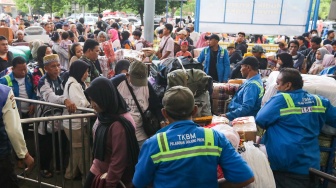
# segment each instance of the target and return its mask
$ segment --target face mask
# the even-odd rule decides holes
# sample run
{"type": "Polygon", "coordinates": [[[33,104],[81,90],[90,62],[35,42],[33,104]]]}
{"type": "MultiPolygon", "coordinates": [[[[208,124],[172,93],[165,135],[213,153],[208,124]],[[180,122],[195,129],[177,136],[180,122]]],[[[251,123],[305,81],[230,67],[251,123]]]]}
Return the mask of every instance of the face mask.
{"type": "Polygon", "coordinates": [[[278,62],[276,65],[276,68],[280,68],[280,64],[278,62]]]}
{"type": "Polygon", "coordinates": [[[317,36],[317,34],[312,34],[312,38],[313,37],[317,36]]]}

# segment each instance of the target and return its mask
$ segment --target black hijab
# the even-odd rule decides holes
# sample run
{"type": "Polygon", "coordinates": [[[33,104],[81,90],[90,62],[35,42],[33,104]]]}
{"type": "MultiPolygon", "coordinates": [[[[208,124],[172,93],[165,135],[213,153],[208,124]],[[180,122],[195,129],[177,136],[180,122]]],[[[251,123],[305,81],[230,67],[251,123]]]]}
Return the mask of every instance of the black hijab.
{"type": "Polygon", "coordinates": [[[85,83],[81,80],[86,71],[91,67],[85,62],[81,60],[75,60],[71,65],[69,71],[69,76],[70,76],[76,79],[78,83],[79,83],[82,85],[83,91],[85,88],[85,83]]]}
{"type": "Polygon", "coordinates": [[[41,45],[43,46],[38,47],[36,54],[37,52],[37,60],[39,68],[43,68],[44,66],[43,59],[45,55],[46,51],[46,49],[49,47],[45,45],[41,45]]]}
{"type": "Polygon", "coordinates": [[[130,162],[133,172],[137,162],[139,151],[137,140],[135,134],[135,130],[132,124],[125,118],[120,115],[130,111],[126,103],[113,84],[111,80],[103,77],[99,77],[92,81],[90,86],[85,91],[86,96],[95,102],[101,108],[103,112],[97,114],[99,124],[96,130],[95,135],[95,140],[93,150],[94,154],[94,158],[104,161],[105,152],[106,148],[107,134],[112,123],[116,121],[119,121],[125,129],[127,144],[129,162],[130,162]]]}
{"type": "Polygon", "coordinates": [[[130,64],[131,63],[127,60],[121,60],[117,62],[115,66],[115,75],[116,75],[120,74],[122,70],[126,70],[128,71],[130,64]]]}
{"type": "Polygon", "coordinates": [[[293,64],[294,64],[293,60],[292,55],[291,55],[287,53],[282,53],[277,55],[278,57],[279,58],[280,58],[283,64],[280,67],[280,69],[287,68],[293,68],[293,64]]]}

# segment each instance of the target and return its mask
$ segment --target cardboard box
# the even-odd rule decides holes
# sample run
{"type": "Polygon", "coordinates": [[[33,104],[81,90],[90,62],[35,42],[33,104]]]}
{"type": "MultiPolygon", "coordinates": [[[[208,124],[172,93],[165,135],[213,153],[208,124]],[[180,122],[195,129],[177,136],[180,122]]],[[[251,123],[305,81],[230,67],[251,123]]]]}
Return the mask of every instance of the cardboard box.
{"type": "Polygon", "coordinates": [[[248,116],[250,117],[245,117],[237,118],[232,121],[233,128],[237,131],[241,139],[242,139],[245,141],[252,141],[256,142],[257,130],[257,128],[254,117],[252,116],[248,116]]]}

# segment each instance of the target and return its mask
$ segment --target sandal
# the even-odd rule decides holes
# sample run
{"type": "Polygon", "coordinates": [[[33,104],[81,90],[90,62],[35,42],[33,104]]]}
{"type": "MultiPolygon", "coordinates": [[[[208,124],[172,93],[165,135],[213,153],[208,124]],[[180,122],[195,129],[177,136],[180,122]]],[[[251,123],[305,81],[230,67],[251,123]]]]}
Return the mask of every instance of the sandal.
{"type": "Polygon", "coordinates": [[[53,177],[53,174],[47,170],[41,170],[40,173],[43,178],[49,178],[53,177]]]}

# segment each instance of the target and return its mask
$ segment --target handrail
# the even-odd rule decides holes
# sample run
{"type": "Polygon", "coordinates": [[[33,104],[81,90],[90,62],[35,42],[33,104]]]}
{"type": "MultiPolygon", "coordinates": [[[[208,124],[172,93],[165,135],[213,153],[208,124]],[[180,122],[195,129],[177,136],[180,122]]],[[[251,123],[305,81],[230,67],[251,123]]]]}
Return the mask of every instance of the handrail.
{"type": "Polygon", "coordinates": [[[26,123],[42,122],[46,121],[63,120],[68,119],[83,118],[94,117],[97,115],[93,113],[85,113],[83,114],[74,114],[70,115],[54,116],[43,117],[31,118],[21,119],[21,123],[25,124],[26,123]]]}
{"type": "Polygon", "coordinates": [[[312,176],[312,175],[320,177],[324,179],[325,180],[332,181],[330,182],[336,183],[336,177],[331,175],[315,169],[314,168],[310,168],[309,171],[310,175],[312,176]]]}
{"type": "MultiPolygon", "coordinates": [[[[36,104],[44,105],[60,108],[66,108],[66,106],[64,105],[56,104],[48,102],[36,100],[23,98],[19,97],[15,97],[15,100],[25,102],[36,104]]],[[[77,111],[78,110],[85,112],[92,112],[93,114],[94,110],[90,108],[77,107],[77,111]]]]}

